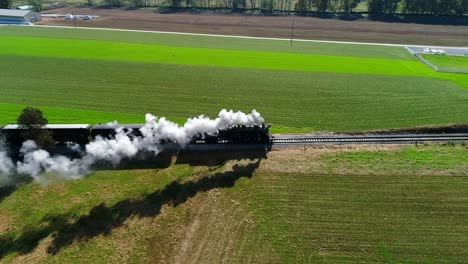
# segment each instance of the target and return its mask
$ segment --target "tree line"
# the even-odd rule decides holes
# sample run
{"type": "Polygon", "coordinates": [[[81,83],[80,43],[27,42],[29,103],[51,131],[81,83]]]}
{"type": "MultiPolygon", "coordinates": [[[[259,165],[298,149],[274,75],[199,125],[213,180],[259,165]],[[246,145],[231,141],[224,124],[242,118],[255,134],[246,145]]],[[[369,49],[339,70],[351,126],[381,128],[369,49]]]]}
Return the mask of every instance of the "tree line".
{"type": "MultiPolygon", "coordinates": [[[[102,0],[104,5],[111,7],[119,7],[123,6],[136,7],[145,7],[152,6],[178,8],[200,8],[213,9],[217,8],[228,9],[235,11],[256,10],[263,12],[293,12],[301,14],[314,13],[349,14],[355,12],[355,8],[360,4],[367,6],[367,10],[360,9],[360,12],[366,12],[372,15],[392,15],[397,13],[408,14],[439,15],[462,15],[468,13],[468,0],[102,0]]],[[[0,0],[0,8],[9,8],[11,5],[11,0],[0,0]]],[[[36,8],[38,2],[42,0],[27,0],[39,11],[42,8],[36,8]]],[[[96,0],[86,0],[87,5],[97,4],[96,0]]]]}
{"type": "Polygon", "coordinates": [[[403,12],[409,14],[420,14],[443,15],[462,15],[468,12],[468,0],[403,0],[403,12]]]}
{"type": "MultiPolygon", "coordinates": [[[[28,0],[25,2],[29,5],[31,5],[33,10],[36,11],[41,11],[42,9],[43,4],[42,0],[28,0]]],[[[8,9],[12,8],[13,3],[12,0],[0,0],[0,9],[8,9]]]]}
{"type": "Polygon", "coordinates": [[[369,13],[376,14],[394,14],[398,11],[401,6],[401,13],[408,14],[418,14],[441,15],[462,15],[468,12],[468,0],[369,0],[368,7],[369,13]]]}
{"type": "MultiPolygon", "coordinates": [[[[363,4],[366,10],[360,9],[360,13],[368,13],[372,15],[392,15],[397,13],[406,14],[441,15],[462,15],[468,13],[468,0],[103,0],[105,5],[110,6],[122,6],[127,5],[131,7],[158,6],[177,8],[203,8],[212,9],[216,8],[229,9],[235,11],[252,10],[256,10],[264,12],[295,12],[300,14],[315,13],[349,14],[355,11],[359,4],[363,4]]],[[[92,4],[92,0],[87,0],[88,4],[92,4]]]]}

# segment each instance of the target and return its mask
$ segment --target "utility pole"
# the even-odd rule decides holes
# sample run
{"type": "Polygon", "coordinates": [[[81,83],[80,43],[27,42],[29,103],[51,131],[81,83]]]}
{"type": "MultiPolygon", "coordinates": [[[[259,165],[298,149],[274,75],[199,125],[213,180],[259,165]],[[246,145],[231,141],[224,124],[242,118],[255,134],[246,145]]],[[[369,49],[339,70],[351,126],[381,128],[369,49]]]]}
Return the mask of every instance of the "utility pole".
{"type": "Polygon", "coordinates": [[[291,15],[293,16],[292,21],[291,31],[290,38],[290,45],[292,48],[293,44],[294,28],[295,26],[295,15],[291,15]]]}
{"type": "Polygon", "coordinates": [[[72,14],[72,16],[74,24],[74,27],[76,30],[77,26],[76,21],[76,17],[77,16],[73,15],[73,11],[72,14]]]}

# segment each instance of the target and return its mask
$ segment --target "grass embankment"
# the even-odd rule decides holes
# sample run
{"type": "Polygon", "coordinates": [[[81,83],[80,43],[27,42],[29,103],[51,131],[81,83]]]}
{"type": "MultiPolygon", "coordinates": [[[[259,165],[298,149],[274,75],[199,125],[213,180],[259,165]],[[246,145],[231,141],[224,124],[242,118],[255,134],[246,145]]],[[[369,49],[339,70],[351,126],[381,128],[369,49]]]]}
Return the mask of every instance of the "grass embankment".
{"type": "Polygon", "coordinates": [[[434,55],[430,55],[426,54],[422,56],[430,62],[435,65],[439,67],[447,68],[458,69],[468,70],[468,57],[466,56],[450,56],[434,55]]]}
{"type": "Polygon", "coordinates": [[[158,170],[100,171],[83,180],[54,183],[45,188],[31,182],[3,195],[0,204],[0,255],[3,261],[60,263],[158,262],[162,263],[187,262],[210,263],[251,261],[257,263],[326,262],[354,261],[370,263],[383,262],[463,262],[467,257],[468,236],[467,229],[468,152],[466,146],[384,146],[367,146],[318,149],[285,149],[271,152],[266,160],[247,162],[230,162],[223,166],[191,166],[180,164],[158,170]]]}
{"type": "Polygon", "coordinates": [[[148,112],[169,117],[181,122],[188,117],[201,114],[215,116],[220,109],[227,108],[249,111],[255,108],[275,127],[274,132],[305,132],[313,130],[331,130],[338,131],[383,129],[466,122],[468,89],[468,75],[435,73],[408,55],[404,49],[392,47],[314,43],[298,43],[298,47],[288,47],[285,41],[237,39],[161,34],[104,31],[6,27],[0,29],[2,33],[0,45],[0,68],[2,72],[0,92],[1,124],[14,122],[17,110],[27,104],[43,108],[52,123],[99,123],[118,120],[122,123],[141,122],[144,114],[148,112]],[[70,109],[70,116],[63,114],[63,109],[70,109]]]}

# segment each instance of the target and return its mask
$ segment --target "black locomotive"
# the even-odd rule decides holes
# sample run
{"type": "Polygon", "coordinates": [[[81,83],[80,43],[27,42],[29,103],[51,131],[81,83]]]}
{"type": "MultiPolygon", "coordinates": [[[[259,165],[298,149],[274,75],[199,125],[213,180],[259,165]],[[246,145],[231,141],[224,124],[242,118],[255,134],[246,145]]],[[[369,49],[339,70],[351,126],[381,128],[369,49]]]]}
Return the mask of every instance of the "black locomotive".
{"type": "MultiPolygon", "coordinates": [[[[99,136],[100,137],[109,139],[115,137],[116,129],[121,129],[131,137],[142,137],[140,130],[144,125],[142,124],[122,124],[116,125],[112,124],[100,125],[102,124],[92,126],[87,124],[64,124],[62,125],[46,125],[43,129],[49,130],[52,134],[57,145],[64,145],[68,143],[76,143],[80,145],[85,145],[99,136]]],[[[215,135],[203,134],[199,135],[192,139],[191,144],[262,144],[271,145],[272,137],[269,131],[269,126],[261,125],[263,126],[234,126],[230,128],[218,131],[215,135]]],[[[20,146],[25,140],[22,135],[23,128],[18,125],[8,125],[0,129],[0,135],[9,146],[20,146]]],[[[165,143],[172,143],[167,141],[165,143]]]]}

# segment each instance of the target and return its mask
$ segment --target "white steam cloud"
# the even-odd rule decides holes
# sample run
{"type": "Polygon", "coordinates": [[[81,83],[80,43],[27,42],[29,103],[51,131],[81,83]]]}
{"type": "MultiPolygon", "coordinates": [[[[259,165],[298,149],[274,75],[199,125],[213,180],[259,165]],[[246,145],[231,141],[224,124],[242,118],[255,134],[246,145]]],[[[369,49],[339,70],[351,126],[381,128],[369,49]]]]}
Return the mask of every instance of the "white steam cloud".
{"type": "MultiPolygon", "coordinates": [[[[48,152],[39,148],[34,141],[27,141],[23,143],[20,153],[23,157],[22,161],[18,161],[15,165],[0,144],[0,185],[2,185],[2,179],[6,180],[14,174],[22,174],[31,176],[35,181],[41,181],[41,175],[50,173],[66,179],[79,179],[90,173],[92,165],[102,161],[108,162],[116,166],[124,159],[130,159],[142,152],[149,152],[157,155],[160,151],[161,143],[168,140],[184,147],[196,136],[205,134],[215,134],[220,130],[237,125],[245,125],[250,126],[263,124],[264,120],[258,112],[254,110],[249,114],[237,112],[222,110],[216,119],[211,119],[202,115],[197,117],[188,119],[186,123],[182,126],[172,122],[163,117],[159,118],[150,114],[145,115],[146,123],[140,130],[142,137],[131,137],[115,122],[116,132],[115,138],[109,139],[99,137],[85,146],[85,151],[80,158],[73,159],[59,155],[52,155],[48,152]]],[[[76,149],[76,146],[70,146],[71,149],[76,149]]]]}
{"type": "Polygon", "coordinates": [[[0,175],[9,173],[13,170],[14,166],[12,161],[7,155],[6,151],[0,151],[0,175]]]}
{"type": "Polygon", "coordinates": [[[8,156],[3,144],[2,145],[0,141],[0,186],[4,185],[10,182],[10,176],[14,170],[14,165],[12,160],[8,156]]]}

